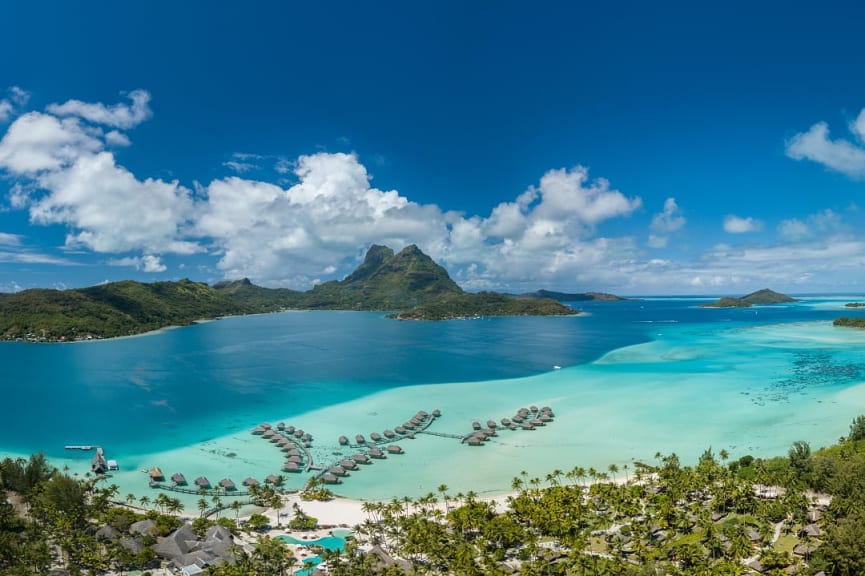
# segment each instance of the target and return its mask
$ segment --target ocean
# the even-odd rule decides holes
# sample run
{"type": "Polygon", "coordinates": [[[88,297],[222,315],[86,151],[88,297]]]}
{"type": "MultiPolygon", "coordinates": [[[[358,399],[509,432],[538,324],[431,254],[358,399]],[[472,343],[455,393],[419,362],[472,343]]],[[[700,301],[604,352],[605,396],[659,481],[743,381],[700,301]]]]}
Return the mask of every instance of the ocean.
{"type": "MultiPolygon", "coordinates": [[[[363,467],[332,490],[348,497],[373,500],[422,495],[446,484],[451,492],[501,493],[521,471],[542,478],[557,469],[631,467],[635,461],[651,461],[656,452],[675,452],[689,463],[707,448],[727,450],[732,457],[782,455],[796,439],[826,446],[845,434],[853,417],[865,411],[865,332],[831,326],[833,317],[857,314],[843,306],[863,296],[804,297],[799,303],[743,309],[699,309],[708,298],[656,298],[573,304],[587,313],[567,318],[489,318],[432,323],[394,321],[377,312],[291,312],[230,318],[123,339],[67,344],[0,343],[5,406],[0,424],[0,454],[14,456],[44,451],[54,464],[85,476],[92,453],[64,450],[65,445],[98,445],[121,466],[110,479],[124,494],[155,495],[141,471],[157,465],[165,472],[236,481],[278,472],[284,457],[275,446],[248,432],[260,422],[285,422],[313,434],[312,456],[316,465],[329,465],[357,451],[340,446],[337,437],[391,430],[421,410],[443,412],[429,430],[446,436],[421,435],[399,442],[406,452],[363,467]],[[552,407],[555,421],[534,431],[502,430],[484,446],[470,447],[451,437],[472,432],[472,422],[500,421],[531,405],[552,407]]],[[[288,487],[301,487],[309,474],[286,474],[288,487]]],[[[188,496],[187,510],[198,497],[188,496]]]]}

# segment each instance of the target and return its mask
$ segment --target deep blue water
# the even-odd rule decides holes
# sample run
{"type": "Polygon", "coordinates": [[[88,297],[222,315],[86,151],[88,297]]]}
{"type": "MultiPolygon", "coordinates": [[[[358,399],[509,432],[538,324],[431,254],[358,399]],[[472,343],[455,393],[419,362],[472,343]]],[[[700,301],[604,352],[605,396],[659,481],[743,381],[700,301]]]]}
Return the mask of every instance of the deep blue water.
{"type": "Polygon", "coordinates": [[[703,326],[726,322],[747,324],[826,320],[842,315],[839,311],[798,305],[744,309],[697,309],[695,300],[652,299],[605,303],[578,303],[590,315],[568,318],[500,318],[430,323],[394,321],[376,313],[326,312],[298,312],[231,318],[135,338],[74,344],[0,343],[0,379],[6,400],[0,425],[0,448],[25,454],[39,449],[50,455],[62,455],[64,444],[121,444],[128,451],[184,445],[251,426],[264,416],[278,419],[401,385],[505,379],[548,371],[553,367],[587,363],[616,348],[647,341],[664,321],[703,326]]]}

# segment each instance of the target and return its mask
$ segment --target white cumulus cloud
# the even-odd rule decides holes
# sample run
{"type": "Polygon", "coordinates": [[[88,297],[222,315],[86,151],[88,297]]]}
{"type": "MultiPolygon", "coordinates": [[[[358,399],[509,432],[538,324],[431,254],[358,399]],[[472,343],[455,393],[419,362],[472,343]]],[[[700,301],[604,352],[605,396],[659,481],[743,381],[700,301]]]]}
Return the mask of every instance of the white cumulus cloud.
{"type": "Polygon", "coordinates": [[[674,197],[670,197],[665,200],[662,212],[655,214],[652,219],[649,229],[653,232],[649,237],[648,243],[650,247],[657,248],[662,248],[666,246],[668,242],[668,235],[677,231],[684,227],[686,221],[674,197]]]}
{"type": "MultiPolygon", "coordinates": [[[[811,126],[807,132],[798,133],[786,143],[786,152],[789,157],[798,160],[807,159],[821,164],[830,169],[855,178],[865,177],[865,148],[847,140],[840,139],[832,140],[829,136],[829,130],[827,122],[819,122],[811,126]]],[[[850,130],[865,144],[865,107],[850,126],[850,130]]]]}
{"type": "Polygon", "coordinates": [[[152,114],[149,104],[151,97],[148,91],[142,90],[134,90],[128,94],[131,104],[118,103],[110,106],[100,103],[88,103],[73,99],[61,104],[51,104],[45,109],[50,113],[56,116],[63,117],[70,116],[79,117],[94,123],[122,129],[132,128],[149,118],[152,114]]]}
{"type": "Polygon", "coordinates": [[[723,228],[727,233],[734,234],[739,234],[760,231],[763,227],[763,223],[760,221],[751,217],[741,217],[734,215],[727,215],[724,220],[723,224],[723,228]]]}
{"type": "Polygon", "coordinates": [[[147,273],[159,273],[167,270],[167,266],[164,265],[158,256],[148,254],[141,257],[127,257],[109,260],[108,264],[112,266],[133,267],[138,270],[142,270],[147,273]]]}

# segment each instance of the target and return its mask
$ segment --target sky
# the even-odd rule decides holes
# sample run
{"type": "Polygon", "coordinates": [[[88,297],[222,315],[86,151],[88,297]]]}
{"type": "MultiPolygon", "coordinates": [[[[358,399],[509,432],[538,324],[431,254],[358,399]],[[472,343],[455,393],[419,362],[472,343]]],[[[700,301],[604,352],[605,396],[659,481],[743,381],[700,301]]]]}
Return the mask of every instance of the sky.
{"type": "Polygon", "coordinates": [[[147,282],[185,278],[207,282],[247,277],[259,285],[303,289],[350,274],[371,244],[418,245],[466,289],[604,291],[620,294],[742,294],[765,287],[792,294],[865,292],[865,54],[860,43],[865,7],[856,2],[502,2],[482,1],[165,2],[129,3],[31,0],[3,5],[0,21],[0,292],[39,287],[72,288],[125,279],[147,282]]]}

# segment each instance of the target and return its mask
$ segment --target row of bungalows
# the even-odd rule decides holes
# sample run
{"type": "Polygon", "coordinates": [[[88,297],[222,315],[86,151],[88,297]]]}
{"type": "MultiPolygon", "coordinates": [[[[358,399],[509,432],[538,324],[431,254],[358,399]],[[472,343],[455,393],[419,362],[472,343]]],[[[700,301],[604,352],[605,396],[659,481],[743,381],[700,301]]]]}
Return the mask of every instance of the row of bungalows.
{"type": "MultiPolygon", "coordinates": [[[[532,406],[528,408],[520,408],[512,418],[504,418],[500,420],[502,428],[513,430],[521,429],[526,430],[533,430],[537,427],[553,422],[554,416],[551,408],[547,407],[539,408],[532,406]]],[[[472,421],[472,432],[462,438],[463,443],[474,446],[480,446],[491,437],[497,435],[498,424],[493,420],[487,420],[485,428],[479,421],[472,421]]]]}
{"type": "Polygon", "coordinates": [[[400,446],[393,444],[387,446],[385,450],[374,447],[369,450],[367,454],[359,453],[354,454],[349,457],[342,460],[338,463],[328,468],[326,473],[321,476],[321,480],[327,484],[336,484],[341,483],[341,478],[348,476],[350,471],[356,471],[360,469],[360,465],[368,465],[372,463],[372,459],[383,459],[387,457],[387,454],[403,454],[404,452],[400,446]]]}
{"type": "MultiPolygon", "coordinates": [[[[381,434],[377,432],[373,432],[368,436],[371,443],[378,443],[387,442],[398,439],[402,437],[414,438],[415,432],[425,429],[433,420],[441,415],[441,411],[437,409],[430,414],[422,410],[418,412],[411,418],[404,423],[392,429],[385,429],[381,434]]],[[[357,434],[354,439],[356,445],[361,446],[369,443],[365,437],[361,434],[357,434]]],[[[340,445],[345,446],[351,445],[350,439],[346,436],[340,436],[338,440],[340,445]]]]}

